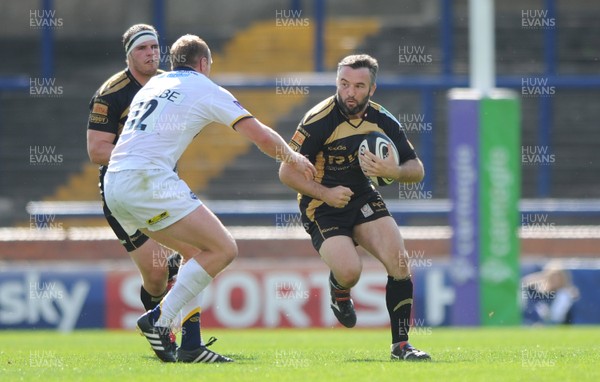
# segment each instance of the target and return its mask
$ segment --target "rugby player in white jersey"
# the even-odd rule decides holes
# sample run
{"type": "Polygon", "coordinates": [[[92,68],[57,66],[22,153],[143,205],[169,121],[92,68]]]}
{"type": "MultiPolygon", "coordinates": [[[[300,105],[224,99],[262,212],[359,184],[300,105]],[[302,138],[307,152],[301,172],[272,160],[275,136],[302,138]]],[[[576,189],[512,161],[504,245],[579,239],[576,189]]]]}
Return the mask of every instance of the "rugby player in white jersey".
{"type": "Polygon", "coordinates": [[[186,362],[213,362],[225,358],[201,346],[195,349],[178,348],[175,353],[169,345],[169,328],[179,311],[208,285],[238,254],[236,242],[217,217],[197,198],[184,181],[172,170],[186,148],[208,123],[217,122],[234,129],[252,142],[265,154],[279,161],[288,163],[308,180],[314,177],[317,169],[303,156],[293,151],[279,134],[253,117],[229,92],[208,79],[212,62],[209,46],[198,36],[184,35],[173,44],[170,52],[173,71],[153,77],[136,95],[132,102],[127,122],[117,144],[112,152],[105,180],[105,199],[113,214],[128,233],[139,230],[160,243],[180,253],[185,260],[178,273],[177,282],[159,305],[139,318],[138,327],[146,337],[153,349],[161,358],[186,362]],[[155,188],[171,192],[154,193],[155,188]],[[177,120],[177,128],[172,127],[177,120]]]}
{"type": "MultiPolygon", "coordinates": [[[[91,160],[99,165],[99,184],[104,216],[112,229],[140,271],[143,282],[140,289],[140,298],[145,310],[151,310],[161,301],[175,281],[179,266],[180,254],[175,254],[165,258],[169,252],[156,242],[138,230],[132,234],[126,233],[107,206],[104,199],[104,178],[111,152],[119,138],[128,116],[131,102],[139,90],[154,76],[163,73],[159,68],[159,35],[153,26],[145,24],[134,24],[123,34],[123,45],[126,56],[127,68],[116,73],[101,85],[90,102],[90,113],[88,121],[87,140],[88,153],[91,160]]],[[[195,348],[204,344],[201,334],[200,316],[202,297],[201,293],[181,311],[181,343],[184,348],[195,348]]],[[[177,345],[175,341],[176,337],[172,333],[170,346],[175,352],[177,345]]],[[[211,339],[207,345],[215,341],[211,339]]]]}

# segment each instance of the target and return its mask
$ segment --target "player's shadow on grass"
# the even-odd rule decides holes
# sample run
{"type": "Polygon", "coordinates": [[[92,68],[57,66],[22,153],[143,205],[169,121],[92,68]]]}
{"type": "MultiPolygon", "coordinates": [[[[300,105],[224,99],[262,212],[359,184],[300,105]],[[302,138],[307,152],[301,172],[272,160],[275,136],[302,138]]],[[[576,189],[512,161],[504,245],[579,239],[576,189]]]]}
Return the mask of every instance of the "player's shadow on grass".
{"type": "Polygon", "coordinates": [[[143,358],[143,359],[148,361],[152,361],[158,363],[165,363],[155,356],[151,355],[145,355],[141,357],[143,358]]]}
{"type": "MultiPolygon", "coordinates": [[[[234,364],[236,362],[250,362],[258,360],[259,359],[255,356],[251,356],[240,354],[222,354],[225,356],[230,358],[234,360],[234,364]]],[[[147,360],[154,361],[158,363],[164,363],[159,359],[155,356],[149,355],[144,355],[142,359],[147,360]]],[[[215,364],[219,364],[221,363],[217,363],[215,364]]]]}
{"type": "Polygon", "coordinates": [[[374,363],[387,361],[387,360],[380,358],[349,358],[351,359],[346,359],[346,362],[355,363],[374,363]]]}
{"type": "MultiPolygon", "coordinates": [[[[382,358],[350,358],[352,359],[347,359],[346,362],[353,363],[408,363],[413,364],[426,363],[424,364],[430,363],[428,364],[435,362],[433,361],[406,361],[394,360],[382,358]]],[[[445,361],[440,362],[443,363],[449,363],[451,362],[445,361]]],[[[441,363],[436,361],[435,363],[441,363]]]]}

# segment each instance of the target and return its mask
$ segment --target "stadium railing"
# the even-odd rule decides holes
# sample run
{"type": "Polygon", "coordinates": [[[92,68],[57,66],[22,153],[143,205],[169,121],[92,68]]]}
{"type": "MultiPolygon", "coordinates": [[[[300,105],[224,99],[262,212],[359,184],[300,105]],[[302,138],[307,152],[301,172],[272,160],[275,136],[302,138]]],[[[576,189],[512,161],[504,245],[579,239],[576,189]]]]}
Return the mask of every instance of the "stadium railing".
{"type": "MultiPolygon", "coordinates": [[[[208,200],[206,203],[216,215],[223,219],[241,221],[261,222],[265,225],[271,225],[284,218],[299,214],[297,203],[293,200],[240,200],[234,201],[216,200],[212,201],[208,200]]],[[[549,199],[522,199],[519,204],[519,210],[522,215],[543,215],[549,219],[553,217],[569,217],[596,216],[600,215],[600,199],[549,199]]],[[[43,225],[48,220],[53,220],[59,218],[93,218],[103,216],[101,201],[31,201],[26,206],[27,213],[31,216],[31,220],[43,225]]],[[[398,222],[414,217],[432,217],[447,218],[452,208],[451,201],[447,199],[428,199],[426,200],[391,200],[386,203],[390,211],[398,222]]]]}

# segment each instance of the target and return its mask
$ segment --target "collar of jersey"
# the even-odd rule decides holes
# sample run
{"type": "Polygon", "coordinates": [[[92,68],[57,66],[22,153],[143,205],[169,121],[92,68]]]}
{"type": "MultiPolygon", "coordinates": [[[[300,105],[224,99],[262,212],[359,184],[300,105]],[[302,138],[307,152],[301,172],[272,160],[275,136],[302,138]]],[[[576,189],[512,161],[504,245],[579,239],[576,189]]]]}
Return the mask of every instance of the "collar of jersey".
{"type": "Polygon", "coordinates": [[[192,68],[187,66],[178,66],[173,69],[173,71],[179,71],[183,70],[184,71],[196,71],[192,68]]]}
{"type": "Polygon", "coordinates": [[[126,74],[131,81],[140,88],[143,86],[139,83],[139,82],[134,76],[131,72],[131,71],[128,66],[127,69],[125,71],[126,74]]]}
{"type": "MultiPolygon", "coordinates": [[[[351,122],[357,119],[351,119],[343,112],[341,107],[340,106],[336,96],[334,96],[334,99],[335,105],[337,109],[341,116],[345,119],[347,123],[351,125],[352,127],[357,128],[366,120],[368,112],[365,110],[362,117],[360,118],[360,122],[357,124],[353,124],[355,123],[351,122]]],[[[368,106],[367,109],[368,111],[368,106]]]]}

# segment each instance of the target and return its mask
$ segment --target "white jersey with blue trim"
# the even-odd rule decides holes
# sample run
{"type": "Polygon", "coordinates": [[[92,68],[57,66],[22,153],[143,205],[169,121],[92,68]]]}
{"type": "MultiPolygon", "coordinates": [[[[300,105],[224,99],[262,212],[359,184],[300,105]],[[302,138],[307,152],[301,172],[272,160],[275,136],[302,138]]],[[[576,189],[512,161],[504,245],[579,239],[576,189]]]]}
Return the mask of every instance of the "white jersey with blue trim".
{"type": "Polygon", "coordinates": [[[109,172],[137,169],[164,169],[173,170],[184,151],[199,132],[211,122],[216,122],[232,127],[241,119],[252,116],[235,98],[231,93],[216,84],[203,74],[186,68],[177,68],[176,70],[153,77],[134,97],[126,123],[115,147],[112,152],[108,168],[109,172]]]}

